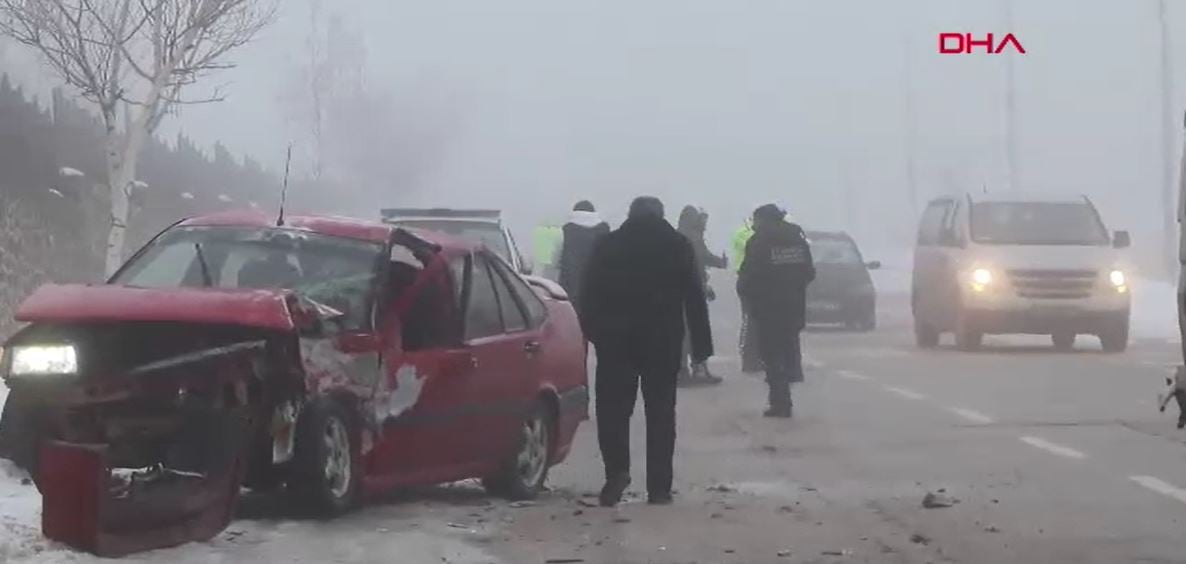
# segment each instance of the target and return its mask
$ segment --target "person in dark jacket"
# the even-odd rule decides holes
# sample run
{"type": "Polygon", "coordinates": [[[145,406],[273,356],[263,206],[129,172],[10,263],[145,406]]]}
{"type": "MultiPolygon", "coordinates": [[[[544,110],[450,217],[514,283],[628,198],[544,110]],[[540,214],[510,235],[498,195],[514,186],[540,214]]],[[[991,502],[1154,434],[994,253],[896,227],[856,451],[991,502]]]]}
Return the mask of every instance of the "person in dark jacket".
{"type": "Polygon", "coordinates": [[[747,243],[743,263],[739,273],[738,289],[752,321],[757,325],[760,354],[765,368],[769,390],[769,409],[764,413],[768,417],[792,417],[791,383],[803,381],[800,342],[800,334],[805,326],[806,287],[815,279],[815,270],[809,245],[803,231],[798,225],[785,221],[785,212],[771,203],[756,209],[753,215],[755,232],[747,243]]]}
{"type": "Polygon", "coordinates": [[[568,222],[562,227],[563,235],[559,261],[559,283],[569,295],[571,302],[579,305],[585,269],[597,240],[610,232],[610,226],[599,217],[591,201],[580,201],[574,207],[568,222]]]}
{"type": "MultiPolygon", "coordinates": [[[[710,301],[715,300],[715,293],[708,283],[709,279],[708,268],[727,268],[727,259],[723,256],[716,256],[708,250],[705,237],[708,215],[704,211],[689,205],[684,207],[678,219],[677,230],[688,239],[692,246],[706,297],[710,301]]],[[[690,340],[686,334],[684,344],[683,358],[678,379],[681,386],[719,385],[723,380],[709,371],[706,365],[698,365],[691,361],[691,347],[690,340]]]]}
{"type": "Polygon", "coordinates": [[[597,354],[596,411],[599,441],[607,478],[599,500],[605,507],[617,504],[630,483],[630,421],[641,381],[647,424],[647,488],[651,504],[671,503],[675,433],[676,378],[680,367],[685,324],[691,335],[693,360],[702,365],[713,353],[706,298],[691,244],[664,219],[663,204],[654,197],[640,197],[632,203],[627,221],[619,228],[600,240],[587,267],[581,309],[585,312],[580,319],[585,335],[594,345],[597,354]]]}

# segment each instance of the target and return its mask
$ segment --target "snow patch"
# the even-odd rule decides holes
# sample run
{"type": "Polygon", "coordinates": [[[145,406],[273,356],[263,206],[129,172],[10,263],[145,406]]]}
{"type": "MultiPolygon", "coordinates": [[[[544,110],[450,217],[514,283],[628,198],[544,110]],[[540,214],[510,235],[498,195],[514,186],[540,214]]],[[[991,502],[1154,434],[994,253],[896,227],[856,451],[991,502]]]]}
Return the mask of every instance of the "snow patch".
{"type": "Polygon", "coordinates": [[[41,501],[36,488],[31,484],[26,485],[28,475],[6,460],[0,460],[0,562],[11,562],[39,555],[49,549],[50,545],[41,534],[40,525],[41,501]]]}

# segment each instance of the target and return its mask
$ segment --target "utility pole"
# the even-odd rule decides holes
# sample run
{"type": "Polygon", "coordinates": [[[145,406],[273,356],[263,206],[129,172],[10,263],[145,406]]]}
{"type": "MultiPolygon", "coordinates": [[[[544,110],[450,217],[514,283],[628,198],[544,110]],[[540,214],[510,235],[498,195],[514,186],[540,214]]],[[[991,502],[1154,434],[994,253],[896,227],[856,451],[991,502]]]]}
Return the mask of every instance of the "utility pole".
{"type": "Polygon", "coordinates": [[[1167,0],[1159,0],[1160,45],[1161,49],[1161,122],[1163,165],[1162,192],[1162,206],[1163,240],[1162,261],[1167,273],[1172,274],[1177,263],[1175,259],[1176,254],[1177,216],[1174,156],[1174,132],[1177,121],[1172,108],[1173,88],[1167,0]]]}
{"type": "MultiPolygon", "coordinates": [[[[1009,185],[1012,190],[1022,190],[1018,140],[1018,130],[1016,100],[1016,87],[1014,57],[1016,55],[1011,53],[1006,56],[1006,98],[1005,102],[1006,120],[1006,154],[1009,185]]],[[[1003,0],[1004,4],[1007,33],[1016,33],[1014,18],[1013,0],[1003,0]]]]}

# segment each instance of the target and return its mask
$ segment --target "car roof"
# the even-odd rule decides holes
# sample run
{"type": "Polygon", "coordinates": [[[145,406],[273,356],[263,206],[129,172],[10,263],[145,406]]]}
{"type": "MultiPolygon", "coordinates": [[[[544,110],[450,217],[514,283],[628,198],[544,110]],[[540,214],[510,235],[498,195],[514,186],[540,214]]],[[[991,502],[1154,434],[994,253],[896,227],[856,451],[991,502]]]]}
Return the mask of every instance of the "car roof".
{"type": "Polygon", "coordinates": [[[968,198],[974,203],[1069,203],[1082,204],[1088,201],[1085,195],[1079,194],[1057,193],[1009,192],[997,192],[995,193],[969,193],[968,198]]]}
{"type": "Polygon", "coordinates": [[[851,236],[845,231],[817,231],[809,230],[804,233],[809,239],[813,238],[822,239],[842,239],[851,240],[851,236]]]}
{"type": "MultiPolygon", "coordinates": [[[[401,229],[439,247],[450,255],[472,251],[481,246],[474,243],[434,231],[416,228],[405,228],[381,222],[341,216],[323,215],[291,215],[285,217],[283,228],[314,233],[329,236],[380,243],[387,242],[395,230],[401,229]]],[[[231,211],[189,218],[178,223],[180,227],[239,227],[276,228],[276,217],[253,211],[231,211]]]]}
{"type": "Polygon", "coordinates": [[[404,222],[420,222],[431,221],[436,222],[480,224],[501,227],[501,220],[496,218],[470,217],[447,217],[425,215],[421,216],[403,216],[386,218],[382,221],[386,223],[398,225],[404,222]]]}

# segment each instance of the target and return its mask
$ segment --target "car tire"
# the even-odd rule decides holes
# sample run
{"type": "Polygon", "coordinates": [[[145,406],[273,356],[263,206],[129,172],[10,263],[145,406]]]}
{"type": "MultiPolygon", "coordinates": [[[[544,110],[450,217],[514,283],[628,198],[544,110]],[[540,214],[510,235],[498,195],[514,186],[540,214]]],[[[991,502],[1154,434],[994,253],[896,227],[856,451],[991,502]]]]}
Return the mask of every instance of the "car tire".
{"type": "Polygon", "coordinates": [[[1121,353],[1126,351],[1129,341],[1129,324],[1126,322],[1118,324],[1116,328],[1101,334],[1099,336],[1103,350],[1108,353],[1121,353]]]}
{"type": "Polygon", "coordinates": [[[556,417],[549,405],[539,400],[521,424],[514,454],[502,464],[497,473],[484,479],[482,483],[490,494],[518,501],[534,499],[543,491],[547,478],[553,453],[555,435],[556,417]]]}
{"type": "Polygon", "coordinates": [[[961,316],[957,321],[957,326],[955,333],[956,346],[958,350],[968,352],[979,350],[983,343],[983,333],[976,330],[961,316]]]}
{"type": "Polygon", "coordinates": [[[940,339],[940,332],[932,326],[916,318],[914,324],[914,330],[917,346],[924,349],[933,349],[938,347],[940,339]]]}
{"type": "Polygon", "coordinates": [[[359,434],[357,418],[344,404],[329,397],[323,397],[308,405],[301,414],[297,424],[292,472],[288,484],[302,508],[319,517],[333,517],[349,511],[358,503],[362,473],[359,434]]]}
{"type": "Polygon", "coordinates": [[[1052,341],[1054,348],[1058,351],[1064,352],[1073,350],[1077,335],[1074,333],[1062,332],[1052,334],[1052,341]]]}

